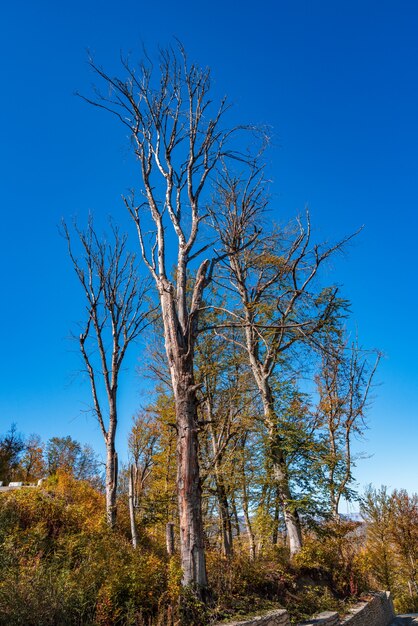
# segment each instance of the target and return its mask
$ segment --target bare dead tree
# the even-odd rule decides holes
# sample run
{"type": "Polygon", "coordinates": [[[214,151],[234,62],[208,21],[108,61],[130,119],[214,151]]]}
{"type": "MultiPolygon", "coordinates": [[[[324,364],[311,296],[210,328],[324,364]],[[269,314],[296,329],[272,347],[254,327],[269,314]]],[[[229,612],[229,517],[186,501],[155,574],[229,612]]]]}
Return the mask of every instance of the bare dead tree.
{"type": "Polygon", "coordinates": [[[106,514],[108,526],[113,527],[116,521],[116,499],[118,474],[117,453],[115,447],[115,441],[118,419],[117,394],[122,365],[128,349],[148,323],[149,313],[145,301],[148,288],[147,284],[138,278],[135,256],[127,250],[127,236],[120,233],[118,228],[111,226],[111,241],[99,237],[90,218],[86,229],[82,230],[74,223],[73,234],[63,221],[63,232],[67,241],[69,257],[84,292],[86,305],[84,326],[79,336],[79,345],[91,386],[94,413],[98,421],[106,446],[106,514]],[[100,393],[103,385],[105,394],[100,393]]]}
{"type": "Polygon", "coordinates": [[[205,192],[211,177],[222,162],[231,158],[246,160],[247,156],[239,155],[226,147],[234,130],[223,130],[222,124],[227,105],[223,99],[217,108],[210,99],[210,71],[189,64],[183,49],[180,45],[178,52],[169,49],[161,52],[158,69],[148,60],[135,69],[128,61],[123,61],[126,79],[112,78],[92,61],[90,65],[107,87],[104,93],[98,92],[89,102],[116,115],[129,132],[138,164],[142,198],[138,204],[133,196],[125,199],[126,206],[135,223],[143,260],[155,282],[160,301],[164,332],[165,346],[175,401],[177,438],[177,488],[180,524],[180,551],[184,585],[191,585],[203,597],[207,586],[202,517],[200,472],[198,458],[198,437],[197,388],[194,371],[194,356],[200,309],[205,288],[210,280],[214,264],[219,260],[213,252],[213,238],[202,228],[209,199],[205,192]],[[169,273],[173,263],[175,267],[174,277],[169,273]]]}
{"type": "Polygon", "coordinates": [[[136,549],[138,544],[138,535],[135,517],[135,509],[134,505],[135,493],[134,491],[135,487],[135,466],[131,464],[128,469],[129,473],[128,482],[128,500],[130,521],[131,531],[131,536],[133,548],[136,549]]]}
{"type": "Polygon", "coordinates": [[[326,336],[327,349],[323,351],[321,369],[316,378],[319,400],[316,413],[316,421],[325,431],[326,454],[322,460],[327,472],[327,482],[331,512],[335,519],[339,520],[339,504],[342,496],[349,497],[348,489],[352,478],[353,458],[351,448],[353,436],[362,432],[365,426],[364,421],[373,380],[382,354],[374,350],[374,363],[370,364],[370,354],[359,347],[357,341],[349,345],[341,328],[326,336]]]}

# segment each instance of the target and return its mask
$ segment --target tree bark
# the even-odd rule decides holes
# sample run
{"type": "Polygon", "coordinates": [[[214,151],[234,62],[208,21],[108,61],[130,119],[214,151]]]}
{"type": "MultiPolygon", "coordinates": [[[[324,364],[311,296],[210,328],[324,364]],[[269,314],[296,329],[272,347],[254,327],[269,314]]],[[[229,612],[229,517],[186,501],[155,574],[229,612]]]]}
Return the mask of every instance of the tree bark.
{"type": "Polygon", "coordinates": [[[177,488],[180,524],[180,550],[183,573],[182,585],[195,587],[199,593],[203,593],[207,585],[206,567],[205,563],[203,526],[201,504],[201,487],[199,469],[198,452],[197,401],[192,369],[183,371],[173,385],[175,398],[177,422],[177,488]]]}

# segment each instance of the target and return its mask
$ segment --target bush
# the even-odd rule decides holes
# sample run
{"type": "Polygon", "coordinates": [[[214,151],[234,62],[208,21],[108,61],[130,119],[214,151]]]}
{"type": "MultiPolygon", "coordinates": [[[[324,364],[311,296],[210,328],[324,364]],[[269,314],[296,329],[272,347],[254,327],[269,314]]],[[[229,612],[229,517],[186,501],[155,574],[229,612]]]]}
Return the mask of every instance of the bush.
{"type": "Polygon", "coordinates": [[[294,564],[298,571],[298,577],[302,580],[323,586],[328,586],[331,592],[338,598],[345,598],[359,595],[368,589],[368,581],[361,566],[359,559],[360,547],[362,541],[359,533],[360,524],[341,521],[337,522],[331,522],[322,528],[319,535],[308,536],[301,551],[294,559],[294,564]]]}
{"type": "Polygon", "coordinates": [[[34,626],[90,626],[125,625],[145,623],[159,612],[159,603],[167,588],[168,569],[166,560],[146,545],[134,551],[123,531],[110,532],[105,525],[103,497],[87,484],[63,475],[47,484],[45,489],[22,489],[2,494],[0,510],[0,624],[34,626]]]}

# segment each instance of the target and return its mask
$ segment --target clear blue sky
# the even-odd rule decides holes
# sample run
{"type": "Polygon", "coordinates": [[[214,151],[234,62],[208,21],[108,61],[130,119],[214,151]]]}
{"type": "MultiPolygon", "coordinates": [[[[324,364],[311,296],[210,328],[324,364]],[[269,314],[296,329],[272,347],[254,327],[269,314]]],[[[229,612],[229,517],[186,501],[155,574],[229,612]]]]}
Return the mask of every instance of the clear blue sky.
{"type": "MultiPolygon", "coordinates": [[[[1,165],[0,170],[0,273],[1,285],[0,432],[14,420],[23,433],[38,432],[44,437],[70,434],[101,449],[100,435],[93,419],[82,412],[89,400],[87,384],[75,373],[80,365],[77,350],[67,338],[83,307],[57,227],[62,216],[85,218],[87,213],[124,215],[120,197],[133,182],[123,131],[106,116],[73,96],[75,89],[87,93],[93,80],[86,62],[86,48],[112,73],[117,70],[120,51],[139,53],[142,41],[151,52],[171,42],[174,35],[182,40],[192,60],[212,67],[216,93],[229,95],[237,122],[268,123],[274,130],[274,146],[269,154],[272,177],[272,209],[275,220],[285,219],[309,206],[317,238],[335,240],[365,224],[364,230],[330,272],[353,303],[353,317],[364,345],[381,349],[387,355],[379,371],[375,403],[369,414],[369,432],[359,447],[373,457],[359,463],[357,475],[361,486],[368,482],[417,490],[418,398],[417,280],[418,132],[418,2],[401,0],[289,0],[173,2],[86,0],[60,3],[44,0],[16,0],[2,5],[0,20],[1,93],[0,104],[1,165]]],[[[120,447],[124,447],[132,411],[146,399],[146,386],[133,372],[140,350],[138,346],[123,385],[120,447]]]]}

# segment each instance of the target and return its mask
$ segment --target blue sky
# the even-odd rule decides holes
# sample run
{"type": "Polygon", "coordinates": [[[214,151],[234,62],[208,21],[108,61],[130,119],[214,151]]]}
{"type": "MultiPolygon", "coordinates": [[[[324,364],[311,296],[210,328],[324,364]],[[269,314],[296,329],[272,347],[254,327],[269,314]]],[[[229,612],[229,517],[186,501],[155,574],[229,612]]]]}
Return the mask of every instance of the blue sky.
{"type": "MultiPolygon", "coordinates": [[[[364,346],[380,348],[386,356],[379,370],[375,402],[369,413],[369,431],[358,447],[371,457],[359,462],[357,474],[360,486],[369,482],[418,491],[415,453],[418,437],[417,245],[418,167],[418,4],[414,1],[262,0],[258,2],[147,2],[94,0],[65,2],[19,0],[1,5],[0,46],[2,93],[0,100],[0,207],[1,350],[0,431],[14,421],[23,433],[38,432],[44,437],[68,434],[101,448],[100,434],[92,418],[83,411],[89,402],[88,386],[76,373],[80,365],[77,349],[67,338],[81,315],[82,301],[57,229],[62,216],[85,218],[89,210],[126,221],[120,197],[134,182],[124,131],[114,122],[73,95],[76,90],[89,94],[93,78],[88,68],[86,49],[111,73],[117,71],[120,51],[140,56],[142,42],[151,53],[179,37],[193,60],[212,67],[216,95],[229,94],[236,122],[269,124],[273,130],[273,145],[268,155],[272,186],[272,218],[283,221],[309,206],[316,238],[334,241],[364,224],[363,231],[329,270],[330,279],[343,284],[343,292],[352,302],[353,318],[364,346]]],[[[131,357],[121,390],[121,449],[135,408],[146,401],[147,387],[134,372],[141,350],[139,345],[131,357]]]]}

